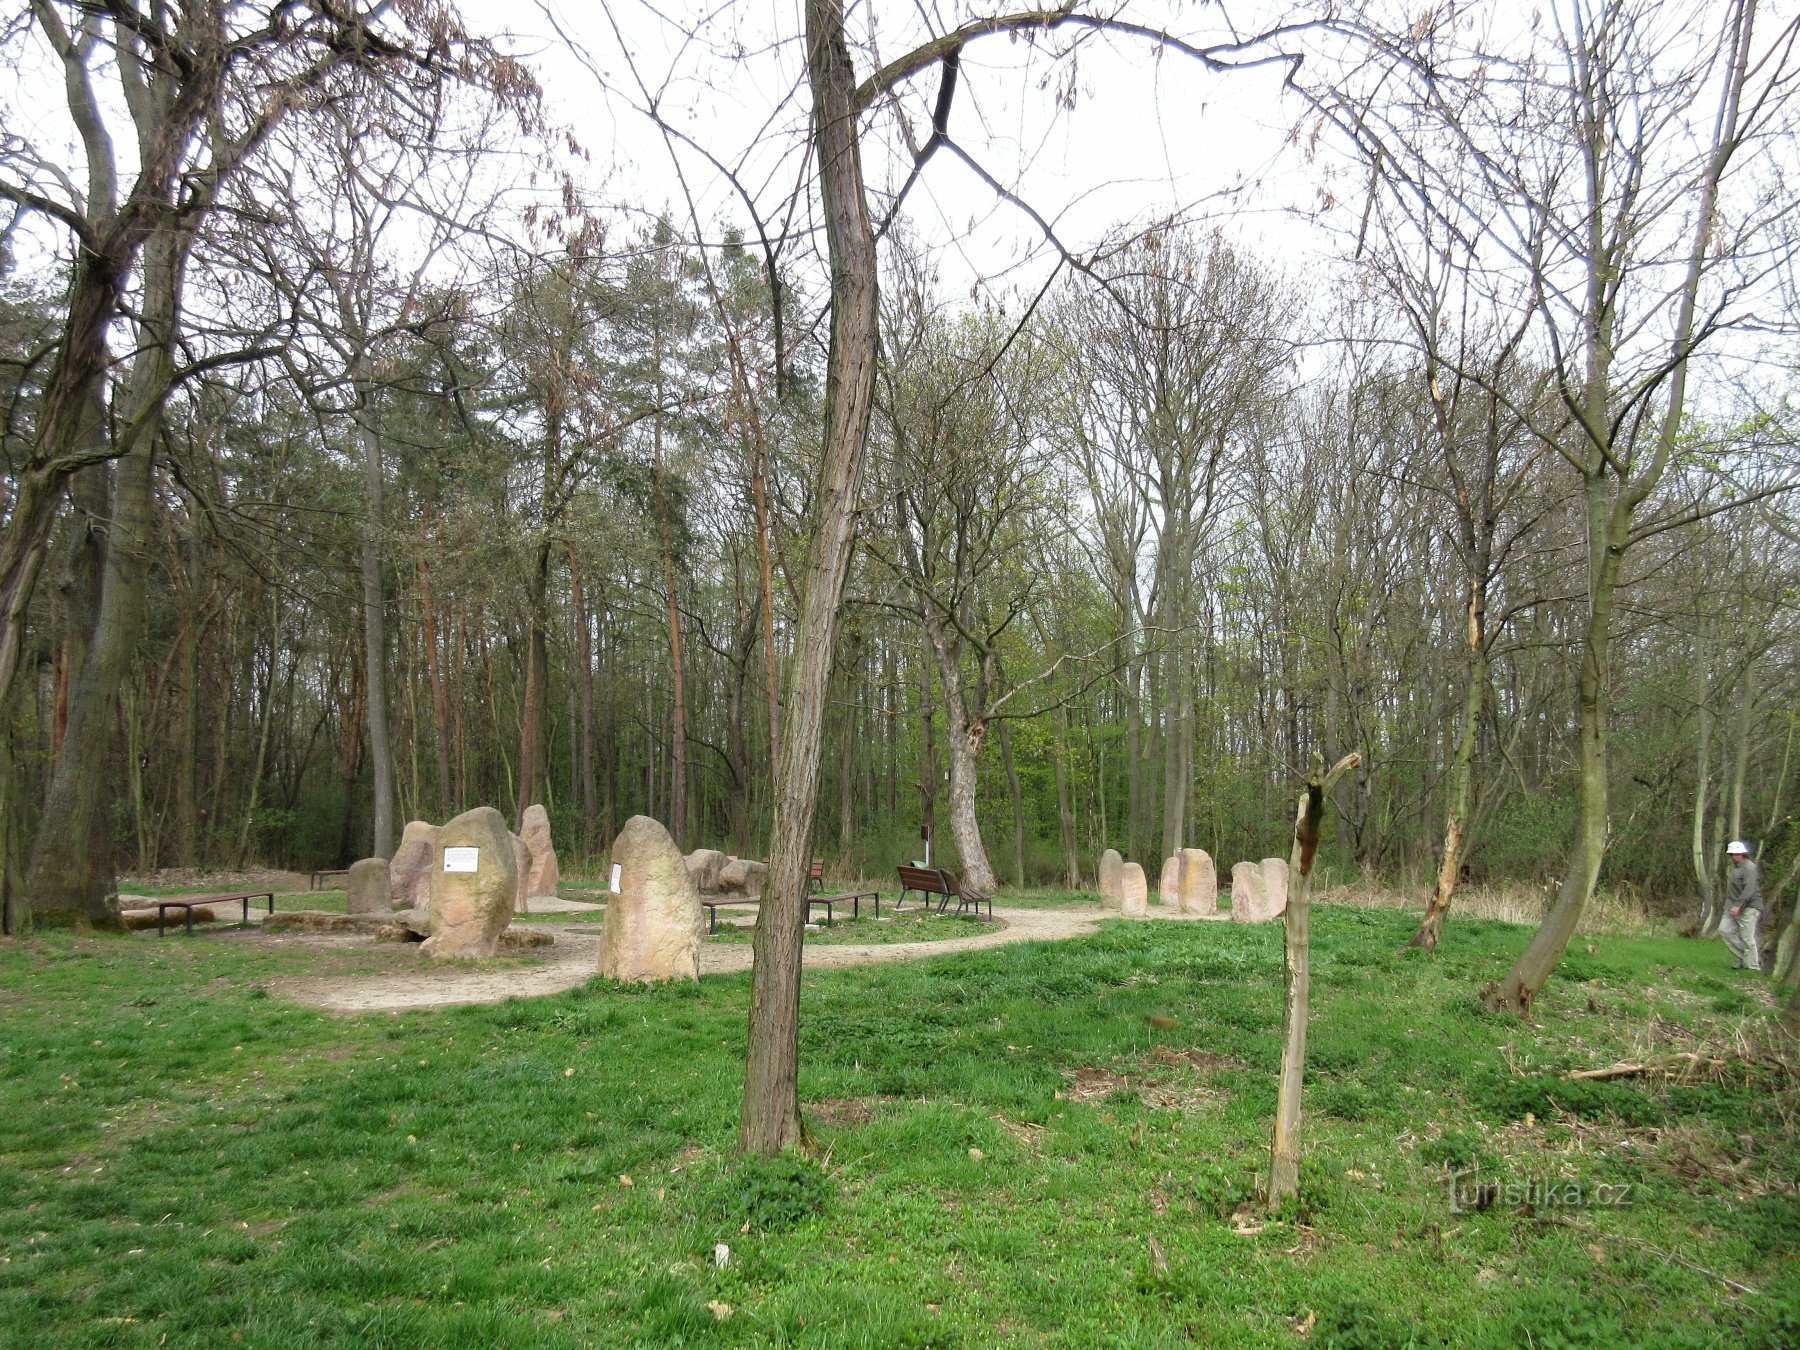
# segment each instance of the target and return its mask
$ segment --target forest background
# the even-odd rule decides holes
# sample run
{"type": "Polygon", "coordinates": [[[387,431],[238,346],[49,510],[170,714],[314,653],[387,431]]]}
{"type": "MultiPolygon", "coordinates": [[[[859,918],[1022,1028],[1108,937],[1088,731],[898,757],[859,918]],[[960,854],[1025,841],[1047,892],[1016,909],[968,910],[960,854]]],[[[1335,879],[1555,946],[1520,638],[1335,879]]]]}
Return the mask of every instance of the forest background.
{"type": "MultiPolygon", "coordinates": [[[[787,157],[720,160],[628,64],[604,81],[742,209],[702,206],[679,176],[652,209],[619,193],[513,52],[438,7],[191,8],[34,2],[0,36],[19,81],[0,162],[6,225],[0,347],[10,547],[42,516],[41,545],[0,557],[9,623],[0,828],[9,912],[28,893],[41,921],[102,912],[115,870],[330,866],[391,850],[401,821],[543,801],[572,872],[598,861],[629,814],[664,820],[684,846],[763,854],[775,803],[770,768],[811,526],[828,328],[823,255],[793,106],[755,131],[787,157]],[[84,300],[112,296],[96,354],[75,340],[84,300]],[[68,97],[27,111],[32,88],[68,97]]],[[[1336,247],[1303,265],[1238,199],[1116,222],[1085,240],[943,127],[943,75],[895,93],[911,146],[870,149],[881,238],[881,359],[857,538],[830,695],[815,847],[840,872],[881,875],[923,847],[987,885],[1087,884],[1105,847],[1148,862],[1196,845],[1225,862],[1286,852],[1292,791],[1316,749],[1364,756],[1334,791],[1324,884],[1361,878],[1427,892],[1458,802],[1464,875],[1550,894],[1579,817],[1578,688],[1591,602],[1590,486],[1546,445],[1570,414],[1552,263],[1521,271],[1505,248],[1451,249],[1493,182],[1474,170],[1424,211],[1403,178],[1333,179],[1375,119],[1354,69],[1295,92],[1292,154],[1317,166],[1307,217],[1336,247]],[[1032,239],[1016,272],[951,287],[935,230],[902,209],[917,169],[954,159],[1032,239]]],[[[1610,813],[1602,886],[1696,918],[1715,895],[1727,838],[1754,839],[1774,890],[1793,878],[1800,559],[1791,410],[1791,131],[1785,107],[1755,123],[1708,267],[1677,449],[1641,507],[1620,576],[1607,669],[1610,813]]],[[[1669,408],[1666,313],[1720,72],[1705,37],[1659,5],[1592,6],[1643,142],[1628,274],[1615,419],[1651,421],[1669,408]]],[[[1521,162],[1551,164],[1572,134],[1553,94],[1592,34],[1557,28],[1510,39],[1546,52],[1517,108],[1458,103],[1459,136],[1505,126],[1521,162]]],[[[1081,91],[1067,58],[1118,33],[1044,34],[980,69],[1072,116],[1081,91]]],[[[1384,114],[1383,137],[1448,176],[1431,105],[1384,114]]],[[[1441,29],[1400,28],[1413,50],[1477,60],[1452,5],[1441,29]]],[[[799,85],[796,43],[761,53],[799,85]]],[[[867,70],[882,50],[873,24],[857,34],[867,70]]]]}

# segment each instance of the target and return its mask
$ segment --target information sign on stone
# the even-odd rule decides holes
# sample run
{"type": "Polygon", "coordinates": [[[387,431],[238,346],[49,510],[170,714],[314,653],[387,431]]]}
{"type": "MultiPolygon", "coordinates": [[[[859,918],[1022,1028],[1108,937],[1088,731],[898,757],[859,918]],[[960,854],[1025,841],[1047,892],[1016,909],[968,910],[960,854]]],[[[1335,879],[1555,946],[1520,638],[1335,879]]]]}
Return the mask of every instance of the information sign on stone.
{"type": "Polygon", "coordinates": [[[611,869],[609,890],[613,894],[619,894],[621,881],[622,865],[614,862],[611,869]]]}
{"type": "Polygon", "coordinates": [[[449,847],[444,850],[444,872],[449,873],[473,873],[478,870],[479,858],[479,847],[449,847]]]}

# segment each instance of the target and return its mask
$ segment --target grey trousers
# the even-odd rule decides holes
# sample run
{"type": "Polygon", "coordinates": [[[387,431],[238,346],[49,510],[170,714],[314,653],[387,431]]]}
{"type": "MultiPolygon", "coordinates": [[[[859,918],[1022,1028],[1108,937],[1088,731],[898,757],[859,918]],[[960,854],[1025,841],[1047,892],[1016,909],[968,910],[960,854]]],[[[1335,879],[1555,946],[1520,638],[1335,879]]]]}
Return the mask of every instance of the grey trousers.
{"type": "Polygon", "coordinates": [[[1721,919],[1719,931],[1725,943],[1736,959],[1739,967],[1760,971],[1759,929],[1762,912],[1760,908],[1748,908],[1735,918],[1728,909],[1721,919]]]}

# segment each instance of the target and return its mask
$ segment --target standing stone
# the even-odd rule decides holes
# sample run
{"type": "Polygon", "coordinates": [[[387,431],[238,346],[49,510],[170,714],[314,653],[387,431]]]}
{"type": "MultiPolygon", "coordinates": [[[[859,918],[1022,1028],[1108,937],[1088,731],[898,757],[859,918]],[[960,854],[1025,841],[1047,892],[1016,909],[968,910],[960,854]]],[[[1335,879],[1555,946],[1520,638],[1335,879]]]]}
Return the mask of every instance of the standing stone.
{"type": "Polygon", "coordinates": [[[500,936],[510,922],[518,886],[516,843],[499,812],[492,807],[478,807],[451,820],[440,829],[430,881],[429,935],[421,950],[433,959],[492,957],[496,952],[500,936]],[[446,854],[453,849],[476,849],[474,872],[445,870],[446,854]]]}
{"type": "Polygon", "coordinates": [[[510,835],[515,857],[515,889],[513,908],[516,913],[530,912],[530,883],[533,860],[533,852],[519,835],[510,835]]]}
{"type": "Polygon", "coordinates": [[[628,820],[611,848],[612,862],[620,868],[618,893],[610,898],[604,913],[599,973],[609,979],[642,983],[670,979],[698,979],[698,953],[703,926],[701,900],[683,856],[664,826],[647,816],[635,816],[628,820]]]}
{"type": "Polygon", "coordinates": [[[346,874],[346,914],[364,914],[385,913],[390,911],[390,882],[388,861],[380,858],[367,858],[353,863],[346,874]]]}
{"type": "Polygon", "coordinates": [[[1271,917],[1283,915],[1287,906],[1289,875],[1289,862],[1284,858],[1264,858],[1261,863],[1261,870],[1268,899],[1271,917]]]}
{"type": "Polygon", "coordinates": [[[1183,848],[1180,853],[1180,900],[1182,912],[1214,918],[1218,912],[1218,881],[1216,867],[1211,857],[1205,850],[1197,848],[1183,848]]]}
{"type": "Polygon", "coordinates": [[[1121,885],[1124,861],[1118,851],[1109,848],[1102,853],[1098,866],[1098,885],[1103,906],[1112,909],[1119,909],[1122,902],[1121,885]]]}
{"type": "Polygon", "coordinates": [[[1147,878],[1142,866],[1135,862],[1123,863],[1120,882],[1121,894],[1120,911],[1123,917],[1136,918],[1148,918],[1147,878]]]}
{"type": "Polygon", "coordinates": [[[393,910],[424,909],[429,906],[430,878],[433,868],[439,828],[424,821],[413,821],[406,824],[401,842],[389,864],[390,903],[393,910]]]}
{"type": "Polygon", "coordinates": [[[525,809],[518,835],[530,851],[531,859],[527,889],[527,896],[555,897],[560,880],[560,870],[552,840],[550,822],[546,809],[542,805],[532,804],[525,809]]]}
{"type": "Polygon", "coordinates": [[[1175,917],[1182,913],[1180,882],[1181,872],[1181,860],[1178,854],[1165,860],[1161,870],[1158,886],[1158,903],[1163,912],[1162,917],[1175,917]]]}
{"type": "Polygon", "coordinates": [[[721,851],[709,849],[698,849],[686,856],[685,863],[697,890],[704,894],[714,894],[720,891],[721,874],[728,860],[721,851]]]}
{"type": "Polygon", "coordinates": [[[1233,865],[1232,874],[1231,919],[1241,922],[1264,922],[1274,917],[1271,909],[1263,872],[1259,864],[1245,861],[1233,865]]]}

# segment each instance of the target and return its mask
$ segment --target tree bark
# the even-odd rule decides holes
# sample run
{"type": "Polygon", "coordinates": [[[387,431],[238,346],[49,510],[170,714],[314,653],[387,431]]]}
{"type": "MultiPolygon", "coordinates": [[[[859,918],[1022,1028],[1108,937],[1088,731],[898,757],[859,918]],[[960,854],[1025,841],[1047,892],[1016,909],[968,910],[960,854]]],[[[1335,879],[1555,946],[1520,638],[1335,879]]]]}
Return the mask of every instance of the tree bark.
{"type": "Polygon", "coordinates": [[[769,879],[756,925],[745,1087],[738,1137],[741,1150],[769,1155],[806,1142],[797,1094],[800,960],[826,696],[833,662],[837,617],[852,548],[874,384],[877,329],[877,268],[858,149],[854,72],[845,38],[842,0],[806,0],[806,50],[832,286],[823,458],[818,487],[813,549],[802,597],[786,703],[769,879]]]}
{"type": "Polygon", "coordinates": [[[581,573],[572,540],[567,548],[571,582],[572,615],[577,635],[578,682],[580,735],[580,776],[583,817],[582,857],[591,857],[595,851],[597,827],[595,777],[595,739],[593,675],[591,635],[581,573]]]}
{"type": "MultiPolygon", "coordinates": [[[[1451,774],[1451,788],[1443,841],[1443,852],[1434,889],[1417,930],[1405,945],[1432,952],[1437,945],[1458,884],[1463,844],[1471,807],[1474,761],[1488,675],[1486,620],[1486,588],[1479,576],[1471,577],[1466,618],[1465,700],[1451,774]]],[[[1476,563],[1476,571],[1485,570],[1485,562],[1476,563]]]]}
{"type": "Polygon", "coordinates": [[[1299,795],[1291,848],[1289,897],[1284,917],[1285,941],[1284,1035],[1267,1196],[1267,1205],[1272,1212],[1297,1193],[1301,1152],[1300,1125],[1309,1013],[1310,975],[1310,877],[1320,836],[1325,793],[1342,773],[1360,763],[1360,755],[1352,752],[1326,773],[1321,765],[1299,795]]]}
{"type": "Polygon", "coordinates": [[[394,763],[390,740],[385,659],[387,641],[385,601],[382,573],[381,536],[384,520],[384,476],[373,379],[366,354],[360,358],[355,378],[358,398],[356,421],[363,459],[365,506],[361,550],[361,590],[364,624],[365,711],[367,740],[372,772],[373,812],[369,857],[391,858],[394,836],[394,763]]]}

